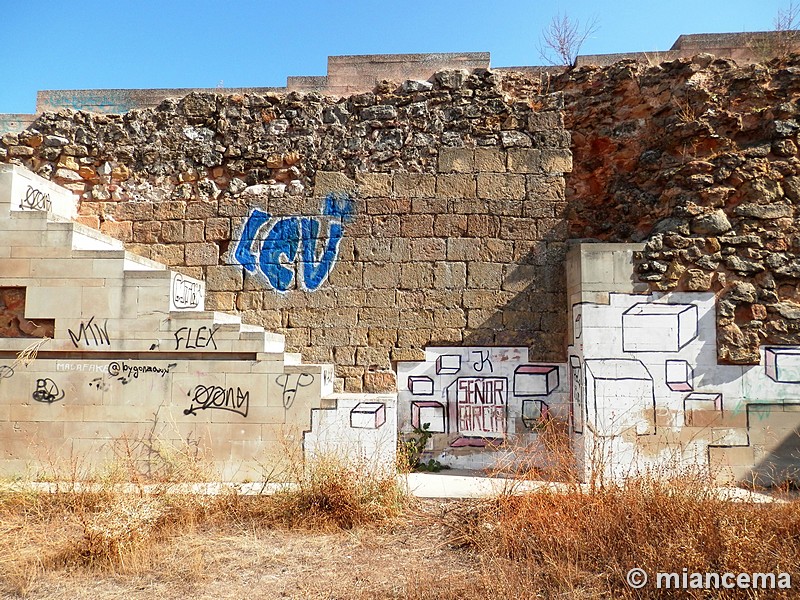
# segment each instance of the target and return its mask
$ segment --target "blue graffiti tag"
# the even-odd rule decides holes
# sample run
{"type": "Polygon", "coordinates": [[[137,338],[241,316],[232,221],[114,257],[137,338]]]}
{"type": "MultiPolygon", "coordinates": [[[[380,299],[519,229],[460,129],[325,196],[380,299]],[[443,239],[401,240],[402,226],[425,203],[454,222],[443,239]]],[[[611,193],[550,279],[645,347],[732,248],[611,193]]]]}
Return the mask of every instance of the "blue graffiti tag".
{"type": "Polygon", "coordinates": [[[321,217],[280,217],[270,224],[271,214],[258,209],[252,210],[242,229],[241,236],[234,253],[234,259],[250,273],[259,272],[274,289],[281,292],[288,291],[295,279],[295,263],[300,272],[296,277],[302,286],[309,291],[317,290],[329,276],[338,256],[339,245],[344,235],[344,224],[353,221],[353,202],[349,195],[342,193],[331,193],[326,196],[323,202],[321,217]],[[266,232],[258,250],[254,251],[260,232],[266,226],[266,232]],[[321,229],[327,239],[321,238],[321,229]]]}

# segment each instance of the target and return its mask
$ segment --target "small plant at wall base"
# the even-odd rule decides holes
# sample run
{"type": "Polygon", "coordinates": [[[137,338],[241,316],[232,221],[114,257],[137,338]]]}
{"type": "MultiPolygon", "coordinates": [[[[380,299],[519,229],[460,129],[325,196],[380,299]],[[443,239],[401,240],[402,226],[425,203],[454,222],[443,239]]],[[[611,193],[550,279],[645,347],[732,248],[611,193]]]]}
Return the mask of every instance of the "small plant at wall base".
{"type": "Polygon", "coordinates": [[[429,441],[433,434],[429,431],[430,423],[425,423],[419,426],[413,428],[412,432],[405,441],[401,441],[399,450],[400,470],[437,472],[443,469],[448,469],[449,467],[434,459],[430,459],[427,461],[422,460],[422,456],[429,441]]]}

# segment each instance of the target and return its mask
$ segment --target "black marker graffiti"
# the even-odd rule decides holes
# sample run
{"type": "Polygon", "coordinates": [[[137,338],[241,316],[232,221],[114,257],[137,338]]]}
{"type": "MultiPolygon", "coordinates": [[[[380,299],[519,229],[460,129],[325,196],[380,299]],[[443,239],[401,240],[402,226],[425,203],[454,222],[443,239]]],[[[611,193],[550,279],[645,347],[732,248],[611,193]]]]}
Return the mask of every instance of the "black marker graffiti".
{"type": "Polygon", "coordinates": [[[125,362],[119,362],[115,361],[108,364],[108,372],[110,376],[115,377],[125,385],[133,379],[138,379],[139,375],[145,373],[151,373],[165,377],[173,368],[177,366],[177,363],[170,363],[165,367],[160,367],[152,365],[130,365],[125,362]]]}
{"type": "Polygon", "coordinates": [[[37,379],[36,388],[32,395],[33,399],[38,402],[49,403],[54,403],[64,398],[65,394],[51,378],[37,379]]]}
{"type": "Polygon", "coordinates": [[[11,378],[15,372],[13,368],[9,366],[4,365],[0,367],[0,379],[4,379],[11,378]]]}
{"type": "Polygon", "coordinates": [[[102,327],[93,322],[94,316],[86,323],[81,323],[77,335],[70,329],[67,330],[74,346],[78,349],[80,341],[87,346],[93,346],[110,345],[110,341],[107,329],[107,319],[104,323],[102,327]]]}
{"type": "Polygon", "coordinates": [[[174,306],[181,309],[192,308],[198,308],[202,297],[202,285],[198,282],[184,279],[184,277],[179,273],[175,275],[173,283],[172,297],[174,306]]]}
{"type": "Polygon", "coordinates": [[[218,386],[210,386],[198,385],[188,394],[192,399],[192,406],[182,412],[186,415],[196,414],[199,410],[213,409],[224,410],[236,413],[246,417],[249,409],[249,391],[242,391],[239,387],[226,389],[218,386]]]}
{"type": "Polygon", "coordinates": [[[211,328],[202,326],[195,330],[190,327],[182,327],[174,332],[175,342],[175,350],[181,349],[181,343],[185,349],[201,349],[206,348],[211,344],[216,351],[217,346],[213,337],[218,328],[211,328]]]}
{"type": "Polygon", "coordinates": [[[41,191],[29,185],[26,192],[25,197],[21,199],[19,209],[25,209],[45,211],[50,210],[52,204],[50,200],[49,194],[42,193],[41,191]]]}
{"type": "Polygon", "coordinates": [[[493,366],[491,361],[489,357],[490,355],[489,350],[474,350],[470,353],[479,355],[479,360],[473,363],[474,370],[478,372],[482,372],[487,363],[489,372],[493,372],[493,366]]]}
{"type": "Polygon", "coordinates": [[[283,390],[282,400],[284,408],[287,409],[291,407],[296,397],[299,388],[311,385],[314,381],[314,376],[307,373],[299,374],[286,374],[280,375],[276,378],[276,382],[283,390]]]}
{"type": "Polygon", "coordinates": [[[89,382],[89,387],[95,387],[99,391],[108,391],[110,388],[109,384],[105,382],[103,377],[98,377],[89,382]]]}

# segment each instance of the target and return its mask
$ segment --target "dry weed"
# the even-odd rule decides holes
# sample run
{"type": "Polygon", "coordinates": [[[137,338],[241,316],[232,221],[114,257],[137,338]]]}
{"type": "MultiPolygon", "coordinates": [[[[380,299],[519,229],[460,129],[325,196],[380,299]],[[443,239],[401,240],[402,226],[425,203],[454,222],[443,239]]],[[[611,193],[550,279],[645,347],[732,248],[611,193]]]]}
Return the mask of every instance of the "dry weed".
{"type": "Polygon", "coordinates": [[[24,596],[42,573],[68,568],[128,574],[146,574],[153,568],[164,544],[174,537],[221,525],[243,530],[270,527],[297,527],[322,530],[348,529],[381,521],[399,514],[405,497],[394,477],[378,477],[350,462],[345,463],[333,457],[321,457],[301,468],[296,483],[273,495],[242,496],[234,488],[215,495],[191,490],[199,475],[206,472],[203,463],[190,452],[158,452],[158,457],[165,465],[151,464],[148,471],[141,470],[141,446],[122,442],[117,462],[97,472],[87,472],[76,467],[69,471],[74,478],[80,472],[82,479],[59,480],[58,484],[38,486],[33,482],[18,482],[0,493],[0,591],[24,596]]]}
{"type": "Polygon", "coordinates": [[[512,570],[528,573],[531,577],[525,588],[532,594],[534,589],[544,596],[638,598],[656,598],[661,591],[653,588],[634,591],[625,584],[625,574],[636,566],[649,573],[678,572],[756,573],[780,572],[797,573],[800,563],[800,506],[794,503],[754,504],[721,500],[700,481],[686,478],[677,481],[635,480],[619,486],[609,486],[582,493],[577,489],[564,493],[546,490],[524,495],[506,494],[463,513],[453,522],[454,542],[476,550],[494,560],[510,560],[517,566],[512,570]]]}

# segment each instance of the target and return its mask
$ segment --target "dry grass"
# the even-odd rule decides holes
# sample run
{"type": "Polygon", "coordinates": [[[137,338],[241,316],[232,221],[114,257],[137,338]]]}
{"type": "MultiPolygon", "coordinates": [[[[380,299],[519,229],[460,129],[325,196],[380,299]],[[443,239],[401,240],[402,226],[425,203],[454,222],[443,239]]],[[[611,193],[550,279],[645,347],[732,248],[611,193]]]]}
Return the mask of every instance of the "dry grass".
{"type": "MultiPolygon", "coordinates": [[[[618,598],[658,598],[665,592],[650,586],[637,592],[626,586],[625,576],[629,569],[639,566],[651,575],[657,572],[712,572],[723,573],[786,572],[796,575],[800,569],[800,505],[793,503],[754,504],[721,500],[698,481],[684,479],[679,481],[638,480],[622,486],[603,487],[586,493],[576,489],[566,493],[546,491],[517,496],[505,495],[459,515],[454,524],[457,542],[473,549],[494,562],[497,569],[516,574],[525,584],[516,591],[534,597],[536,591],[544,597],[618,598]]],[[[713,597],[754,597],[750,591],[732,592],[728,595],[716,591],[713,597]]],[[[684,597],[710,597],[704,592],[694,596],[688,592],[684,597]]]]}
{"type": "Polygon", "coordinates": [[[378,523],[398,516],[406,498],[394,478],[373,477],[356,467],[325,456],[305,468],[296,482],[273,495],[244,496],[231,489],[216,495],[191,492],[188,486],[197,480],[189,477],[204,472],[198,467],[187,468],[183,480],[176,471],[174,461],[165,472],[169,479],[143,479],[140,471],[124,462],[84,480],[62,482],[49,488],[38,488],[28,483],[14,485],[0,492],[0,592],[24,596],[39,578],[48,573],[62,570],[131,575],[143,575],[156,568],[160,560],[160,550],[174,538],[216,527],[232,527],[242,532],[275,528],[301,528],[316,532],[342,530],[378,523]]]}
{"type": "MultiPolygon", "coordinates": [[[[0,491],[0,597],[61,598],[174,598],[261,597],[442,600],[474,597],[521,598],[653,598],[669,596],[651,586],[636,592],[626,586],[625,575],[632,566],[654,572],[787,572],[797,575],[800,569],[800,504],[789,502],[759,505],[721,500],[697,479],[633,481],[624,486],[578,486],[563,429],[556,423],[543,424],[541,449],[564,458],[537,472],[523,462],[513,465],[519,478],[548,475],[574,483],[527,494],[504,493],[495,499],[410,502],[393,477],[372,475],[360,465],[328,455],[293,470],[294,484],[272,495],[244,495],[231,490],[214,495],[191,492],[189,485],[208,473],[197,454],[168,451],[160,447],[150,455],[153,463],[143,475],[140,447],[122,443],[117,464],[90,477],[91,485],[74,479],[49,490],[29,483],[0,491]]],[[[681,597],[746,598],[782,597],[778,593],[714,590],[693,595],[691,589],[681,597]]]]}

